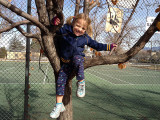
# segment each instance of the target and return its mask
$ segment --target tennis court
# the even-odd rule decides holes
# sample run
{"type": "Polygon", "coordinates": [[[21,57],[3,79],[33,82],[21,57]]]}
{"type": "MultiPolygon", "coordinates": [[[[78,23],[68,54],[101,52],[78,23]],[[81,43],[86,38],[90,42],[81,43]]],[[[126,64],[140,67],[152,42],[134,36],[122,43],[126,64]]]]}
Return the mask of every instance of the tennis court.
{"type": "MultiPolygon", "coordinates": [[[[136,65],[129,65],[128,64],[126,69],[119,70],[117,65],[101,65],[103,66],[93,67],[91,68],[86,70],[87,73],[91,75],[101,79],[106,81],[104,82],[107,82],[111,84],[118,85],[128,85],[126,84],[133,85],[151,84],[153,85],[154,83],[155,85],[160,84],[160,79],[159,81],[160,75],[160,71],[146,69],[144,68],[140,68],[136,67],[136,65]]],[[[141,66],[139,65],[137,65],[137,66],[141,66]]],[[[159,64],[158,66],[160,66],[159,64]]]]}
{"type": "MultiPolygon", "coordinates": [[[[117,65],[102,65],[100,66],[92,67],[88,69],[85,70],[85,74],[88,76],[94,76],[88,78],[94,78],[99,79],[110,84],[115,85],[144,85],[142,84],[149,85],[156,85],[160,84],[160,79],[159,81],[160,75],[160,71],[158,70],[152,70],[143,68],[139,68],[134,65],[127,65],[127,68],[122,70],[117,67],[117,65]]],[[[23,62],[1,62],[1,71],[0,69],[1,84],[5,83],[10,84],[22,83],[25,82],[21,79],[23,78],[24,80],[25,70],[25,63],[23,62]],[[13,76],[16,76],[16,80],[15,77],[13,80],[13,76]],[[5,78],[5,79],[2,78],[6,77],[5,78]]],[[[39,63],[37,62],[31,62],[30,67],[30,75],[31,73],[30,80],[31,78],[30,83],[36,84],[47,83],[54,83],[54,80],[53,71],[49,63],[47,62],[43,62],[40,64],[41,70],[39,67],[39,63]],[[42,71],[43,69],[43,73],[42,71]],[[35,78],[36,76],[36,80],[35,78]]],[[[156,65],[159,66],[160,66],[160,65],[156,65]]]]}
{"type": "MultiPolygon", "coordinates": [[[[131,65],[127,65],[127,68],[122,70],[118,69],[117,65],[104,65],[100,66],[96,66],[85,70],[86,90],[86,96],[83,98],[76,98],[76,82],[75,77],[72,82],[73,84],[73,112],[74,120],[132,120],[158,120],[160,116],[160,83],[160,71],[141,68],[131,65]]],[[[53,72],[51,67],[49,63],[43,62],[41,63],[41,67],[44,73],[39,69],[39,62],[30,62],[30,84],[31,88],[29,90],[29,114],[33,120],[50,120],[49,114],[53,107],[55,102],[55,88],[53,72]]],[[[2,112],[0,115],[2,118],[4,113],[9,114],[9,117],[11,117],[15,120],[21,119],[23,115],[24,88],[25,72],[25,62],[2,62],[1,60],[0,67],[1,65],[0,76],[0,108],[2,112]]]]}

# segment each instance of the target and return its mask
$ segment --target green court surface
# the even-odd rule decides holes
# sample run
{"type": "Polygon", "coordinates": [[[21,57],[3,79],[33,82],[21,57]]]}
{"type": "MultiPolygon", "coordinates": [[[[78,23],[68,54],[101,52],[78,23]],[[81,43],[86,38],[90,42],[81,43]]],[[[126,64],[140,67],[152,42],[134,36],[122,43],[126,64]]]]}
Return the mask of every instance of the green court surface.
{"type": "MultiPolygon", "coordinates": [[[[74,120],[159,120],[160,116],[160,77],[160,71],[156,70],[152,70],[134,67],[128,65],[127,68],[122,70],[118,69],[117,65],[104,65],[100,66],[96,66],[85,70],[86,92],[86,96],[83,98],[76,98],[76,81],[75,77],[72,81],[73,90],[72,88],[73,97],[72,99],[73,105],[73,114],[74,120]]],[[[24,95],[25,65],[23,62],[8,62],[2,63],[1,61],[0,66],[1,67],[0,74],[0,116],[6,114],[10,114],[13,119],[14,120],[22,119],[21,118],[23,114],[24,95]]],[[[39,67],[38,63],[31,62],[30,67],[30,80],[29,103],[30,104],[29,111],[32,120],[52,120],[49,118],[49,114],[53,108],[55,103],[55,87],[54,80],[53,71],[48,63],[41,63],[41,66],[45,74],[43,74],[39,67]]]]}

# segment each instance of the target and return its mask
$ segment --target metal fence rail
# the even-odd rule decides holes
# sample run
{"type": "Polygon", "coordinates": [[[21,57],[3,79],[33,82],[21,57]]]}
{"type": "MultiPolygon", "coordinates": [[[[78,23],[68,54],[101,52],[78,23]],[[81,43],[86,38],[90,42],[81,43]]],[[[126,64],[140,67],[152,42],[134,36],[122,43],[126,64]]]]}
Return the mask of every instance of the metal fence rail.
{"type": "MultiPolygon", "coordinates": [[[[126,69],[119,69],[117,64],[115,65],[105,65],[92,67],[85,70],[86,88],[86,96],[83,100],[76,97],[76,81],[74,77],[73,82],[73,112],[74,120],[98,120],[102,119],[107,120],[133,120],[137,119],[142,120],[158,120],[160,116],[160,106],[159,102],[160,96],[160,80],[159,82],[160,74],[160,32],[157,31],[143,49],[133,58],[126,63],[126,69]]],[[[50,120],[49,114],[53,108],[56,101],[55,86],[55,80],[52,68],[48,60],[45,56],[42,56],[39,65],[40,47],[36,39],[28,39],[15,29],[11,30],[0,34],[0,119],[5,120],[20,120],[24,119],[37,120],[50,120]]],[[[89,14],[92,21],[93,34],[92,38],[99,42],[106,43],[110,43],[115,42],[121,31],[131,14],[136,1],[132,0],[127,1],[121,0],[115,5],[112,4],[111,0],[100,0],[98,7],[94,8],[89,14]],[[117,13],[111,17],[113,21],[108,21],[109,10],[114,12],[119,9],[120,17],[117,13]]],[[[157,15],[155,11],[160,3],[158,0],[140,0],[138,5],[131,19],[123,32],[124,33],[120,40],[121,44],[118,48],[118,52],[112,54],[120,54],[130,49],[141,37],[157,15]]],[[[37,11],[35,1],[31,0],[8,0],[9,2],[25,12],[37,18],[37,11]]],[[[75,5],[76,0],[65,0],[64,5],[63,12],[65,19],[74,15],[75,5]]],[[[13,21],[17,22],[25,19],[17,15],[16,14],[0,5],[0,11],[13,21]]],[[[85,53],[87,57],[95,57],[99,54],[95,51],[91,51],[90,48],[86,48],[85,53]]],[[[27,31],[36,33],[40,31],[35,27],[22,25],[27,31]]],[[[3,29],[10,24],[0,17],[0,29],[3,29]]],[[[105,52],[101,52],[101,55],[109,55],[105,52]]],[[[90,0],[91,5],[94,0],[90,0]]],[[[82,8],[79,12],[83,12],[82,8]]]]}

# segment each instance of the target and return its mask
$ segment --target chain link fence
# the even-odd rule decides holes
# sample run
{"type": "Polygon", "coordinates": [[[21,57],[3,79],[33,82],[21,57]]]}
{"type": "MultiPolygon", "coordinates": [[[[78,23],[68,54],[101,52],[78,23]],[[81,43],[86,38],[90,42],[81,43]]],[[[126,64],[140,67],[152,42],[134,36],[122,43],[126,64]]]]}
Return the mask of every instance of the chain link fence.
{"type": "MultiPolygon", "coordinates": [[[[159,101],[160,97],[160,80],[159,82],[160,74],[160,32],[157,31],[143,49],[133,58],[126,63],[126,69],[119,69],[117,65],[105,65],[92,67],[85,70],[86,88],[86,97],[81,99],[76,97],[76,79],[74,78],[72,82],[73,84],[73,112],[74,120],[121,120],[158,120],[160,117],[160,105],[159,101]]],[[[103,43],[112,43],[116,41],[123,30],[123,34],[118,42],[119,46],[117,52],[112,54],[120,54],[130,49],[140,38],[145,32],[147,28],[153,21],[158,14],[154,12],[160,3],[158,0],[140,0],[131,19],[127,23],[136,2],[135,0],[119,0],[116,6],[112,4],[111,0],[100,0],[97,7],[91,10],[89,15],[92,20],[93,35],[92,38],[103,43]],[[111,17],[109,11],[113,12],[111,17]],[[125,30],[121,29],[126,25],[125,30]],[[108,20],[108,16],[110,16],[109,22],[108,20]]],[[[15,28],[11,30],[0,34],[0,119],[5,120],[22,120],[24,115],[25,82],[26,66],[26,38],[15,28]]],[[[50,120],[49,115],[53,108],[56,101],[54,73],[48,60],[43,54],[40,58],[40,47],[36,39],[30,39],[30,47],[29,78],[29,82],[28,89],[29,87],[28,104],[28,112],[29,114],[28,119],[33,120],[50,120]]],[[[65,0],[63,11],[65,18],[74,15],[76,0],[65,0]]],[[[7,16],[10,19],[15,22],[26,20],[0,5],[0,12],[7,16]]],[[[8,0],[9,2],[25,12],[27,12],[27,0],[19,1],[21,0],[8,0]]],[[[95,57],[98,55],[108,55],[108,52],[99,52],[86,47],[85,53],[87,57],[95,57]]],[[[37,11],[35,1],[31,0],[31,15],[37,18],[37,11]]],[[[10,24],[0,17],[0,29],[4,29],[10,24]]],[[[35,27],[31,25],[31,32],[35,33],[39,30],[35,27]]],[[[79,6],[83,6],[83,0],[82,0],[79,6]]],[[[90,6],[95,0],[90,0],[90,6]]],[[[24,25],[20,25],[25,29],[28,27],[24,25]]],[[[82,7],[79,12],[83,12],[82,7]]]]}

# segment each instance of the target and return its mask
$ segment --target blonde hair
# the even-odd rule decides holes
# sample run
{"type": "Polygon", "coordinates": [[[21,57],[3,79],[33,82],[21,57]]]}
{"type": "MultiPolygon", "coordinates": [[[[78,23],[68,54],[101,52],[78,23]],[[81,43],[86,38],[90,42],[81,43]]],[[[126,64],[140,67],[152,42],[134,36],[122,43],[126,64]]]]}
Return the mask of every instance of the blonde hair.
{"type": "Polygon", "coordinates": [[[78,19],[82,19],[86,21],[87,23],[87,27],[86,31],[88,35],[92,37],[92,33],[93,35],[92,31],[91,20],[88,15],[87,15],[83,13],[79,14],[75,16],[71,16],[67,18],[66,23],[67,24],[74,26],[73,25],[78,19]]]}

